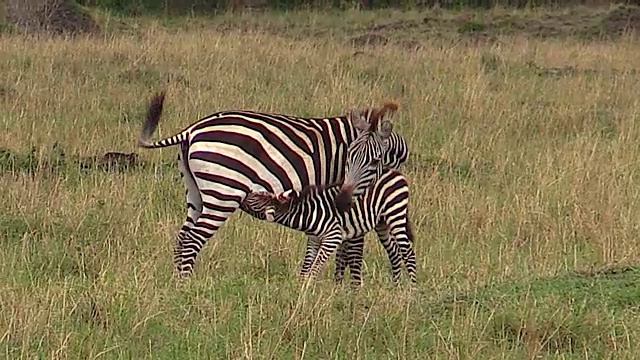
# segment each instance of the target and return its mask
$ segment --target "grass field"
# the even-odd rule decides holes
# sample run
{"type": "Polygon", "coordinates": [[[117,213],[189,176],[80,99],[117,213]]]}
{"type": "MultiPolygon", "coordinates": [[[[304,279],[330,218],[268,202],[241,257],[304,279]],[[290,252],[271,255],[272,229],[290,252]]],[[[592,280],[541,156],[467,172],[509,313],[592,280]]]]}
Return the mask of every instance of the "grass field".
{"type": "MultiPolygon", "coordinates": [[[[281,17],[234,15],[191,23],[108,19],[112,30],[96,38],[31,38],[11,33],[0,37],[0,241],[0,358],[139,359],[522,359],[535,358],[634,359],[640,349],[640,248],[638,244],[640,127],[638,123],[640,46],[631,36],[602,41],[562,37],[541,38],[515,34],[501,35],[489,43],[447,41],[412,30],[409,35],[423,46],[415,51],[395,42],[355,49],[348,44],[349,29],[406,17],[419,20],[419,13],[346,13],[342,15],[299,13],[281,17]],[[172,238],[185,217],[184,190],[174,161],[176,148],[144,152],[134,148],[148,99],[170,78],[169,91],[158,136],[169,135],[205,115],[222,109],[243,108],[313,116],[340,114],[343,109],[394,99],[401,105],[394,119],[395,129],[408,138],[412,154],[405,171],[410,181],[419,281],[416,291],[392,286],[385,253],[371,234],[365,250],[365,284],[358,290],[332,285],[333,260],[313,289],[302,294],[296,277],[304,245],[302,234],[237,213],[201,251],[192,280],[180,282],[172,278],[172,238]],[[78,158],[97,156],[109,151],[136,152],[143,165],[118,172],[78,166],[78,158]]],[[[396,30],[388,37],[401,39],[405,30],[396,30]]]]}

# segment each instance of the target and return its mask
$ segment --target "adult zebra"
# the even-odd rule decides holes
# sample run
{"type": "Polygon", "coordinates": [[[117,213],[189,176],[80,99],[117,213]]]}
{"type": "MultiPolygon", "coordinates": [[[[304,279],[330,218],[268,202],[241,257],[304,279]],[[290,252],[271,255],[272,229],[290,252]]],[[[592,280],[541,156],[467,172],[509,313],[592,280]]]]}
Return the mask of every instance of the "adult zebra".
{"type": "Polygon", "coordinates": [[[389,139],[394,138],[390,121],[383,122],[382,130],[378,130],[378,124],[384,116],[397,110],[397,104],[387,103],[380,108],[350,112],[346,115],[327,118],[308,118],[243,110],[218,112],[202,118],[173,136],[154,142],[150,139],[160,120],[166,93],[162,91],[151,99],[138,143],[143,148],[158,148],[180,145],[178,156],[179,169],[186,188],[187,204],[187,216],[176,238],[173,260],[180,275],[192,275],[195,259],[207,240],[213,236],[231,214],[237,209],[252,190],[279,193],[287,189],[299,190],[310,185],[322,185],[343,182],[339,198],[339,207],[345,209],[350,205],[352,196],[359,196],[382,172],[383,160],[396,163],[407,158],[406,143],[403,138],[394,142],[403,146],[389,151],[389,139]],[[394,151],[400,156],[384,155],[394,151]]]}

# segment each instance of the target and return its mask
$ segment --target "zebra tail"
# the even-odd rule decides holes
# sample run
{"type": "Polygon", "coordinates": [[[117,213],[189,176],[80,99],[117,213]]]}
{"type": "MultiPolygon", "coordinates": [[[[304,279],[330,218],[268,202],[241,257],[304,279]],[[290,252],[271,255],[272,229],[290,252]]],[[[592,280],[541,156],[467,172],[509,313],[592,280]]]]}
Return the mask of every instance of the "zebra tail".
{"type": "Polygon", "coordinates": [[[154,142],[150,140],[157,127],[163,110],[163,105],[165,97],[165,91],[162,91],[154,96],[151,100],[147,109],[146,117],[138,141],[138,146],[144,148],[153,149],[177,145],[187,138],[185,131],[167,138],[154,142]]]}
{"type": "Polygon", "coordinates": [[[407,236],[410,243],[414,243],[414,234],[410,219],[409,218],[407,214],[407,236]]]}

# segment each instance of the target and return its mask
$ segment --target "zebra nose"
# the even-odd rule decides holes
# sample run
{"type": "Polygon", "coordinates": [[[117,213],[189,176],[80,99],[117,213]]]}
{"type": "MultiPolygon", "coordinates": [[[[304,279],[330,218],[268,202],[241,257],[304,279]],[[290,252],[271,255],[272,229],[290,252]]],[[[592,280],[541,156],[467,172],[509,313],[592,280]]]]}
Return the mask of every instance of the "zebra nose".
{"type": "Polygon", "coordinates": [[[275,218],[274,220],[275,213],[275,209],[271,208],[267,208],[269,209],[265,210],[265,216],[267,221],[270,222],[274,222],[275,218]]]}

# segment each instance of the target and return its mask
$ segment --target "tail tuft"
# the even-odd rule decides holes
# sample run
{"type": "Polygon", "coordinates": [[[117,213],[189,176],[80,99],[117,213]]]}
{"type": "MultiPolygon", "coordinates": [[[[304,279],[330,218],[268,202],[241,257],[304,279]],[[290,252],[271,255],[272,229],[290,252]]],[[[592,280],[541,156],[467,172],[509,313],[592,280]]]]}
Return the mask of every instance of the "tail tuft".
{"type": "Polygon", "coordinates": [[[162,113],[165,96],[165,90],[155,95],[151,100],[148,107],[145,121],[139,137],[138,144],[139,147],[148,148],[153,147],[152,145],[151,138],[158,125],[162,113]]]}

